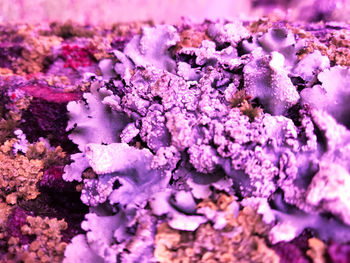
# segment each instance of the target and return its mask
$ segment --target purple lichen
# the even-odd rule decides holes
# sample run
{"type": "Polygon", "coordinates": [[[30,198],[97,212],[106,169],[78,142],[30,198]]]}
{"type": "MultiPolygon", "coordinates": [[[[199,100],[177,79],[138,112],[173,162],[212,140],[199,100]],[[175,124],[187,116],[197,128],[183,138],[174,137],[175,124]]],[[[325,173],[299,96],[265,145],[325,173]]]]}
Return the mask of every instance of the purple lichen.
{"type": "MultiPolygon", "coordinates": [[[[262,33],[252,34],[239,23],[209,23],[207,35],[190,45],[181,44],[182,32],[171,26],[146,27],[126,44],[124,50],[113,50],[114,59],[105,59],[99,65],[103,74],[90,83],[84,83],[91,89],[83,95],[83,100],[68,103],[69,119],[67,130],[71,130],[69,138],[78,145],[80,152],[70,157],[74,162],[65,167],[64,180],[82,182],[81,200],[91,208],[83,224],[88,234],[74,238],[67,251],[66,261],[82,257],[73,247],[82,247],[93,260],[116,262],[116,258],[140,258],[136,252],[122,252],[131,237],[133,241],[131,247],[142,247],[143,251],[150,251],[141,241],[152,242],[143,233],[152,233],[151,228],[164,221],[173,228],[183,231],[194,231],[209,220],[216,230],[222,230],[226,219],[224,214],[207,208],[197,209],[200,199],[209,198],[222,191],[251,201],[242,201],[253,205],[264,221],[268,221],[270,231],[266,236],[283,262],[307,262],[304,240],[292,241],[307,228],[311,228],[327,242],[331,237],[326,228],[331,228],[338,241],[349,241],[349,210],[346,191],[349,170],[348,159],[348,130],[336,122],[344,123],[347,108],[344,103],[347,94],[341,86],[347,84],[347,70],[337,67],[329,68],[329,61],[317,51],[298,62],[297,54],[304,42],[282,23],[262,33]],[[319,105],[315,102],[325,89],[335,101],[321,100],[319,105]],[[337,75],[336,90],[330,90],[330,71],[337,75]],[[89,166],[95,173],[94,178],[83,178],[82,173],[89,166]],[[140,215],[145,215],[145,228],[136,224],[142,221],[140,215]],[[262,107],[254,113],[249,114],[257,105],[262,107]],[[316,74],[322,85],[316,86],[316,74]],[[334,216],[341,219],[344,224],[334,220],[334,216]],[[180,56],[188,56],[189,60],[181,60],[180,56]]],[[[236,203],[235,210],[237,215],[240,206],[236,203]]]]}

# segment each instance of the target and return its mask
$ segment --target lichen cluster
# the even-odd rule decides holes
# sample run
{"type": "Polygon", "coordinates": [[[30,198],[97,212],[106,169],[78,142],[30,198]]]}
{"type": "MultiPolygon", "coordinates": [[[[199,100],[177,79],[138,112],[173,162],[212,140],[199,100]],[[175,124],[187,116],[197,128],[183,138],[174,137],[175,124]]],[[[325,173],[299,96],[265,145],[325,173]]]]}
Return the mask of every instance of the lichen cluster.
{"type": "Polygon", "coordinates": [[[349,172],[349,94],[350,73],[348,68],[349,28],[346,24],[323,23],[301,24],[272,16],[255,22],[227,21],[206,21],[197,25],[185,20],[179,25],[154,25],[150,22],[118,24],[108,27],[79,26],[71,22],[3,28],[4,36],[0,36],[0,182],[0,259],[5,262],[157,262],[291,262],[293,254],[297,262],[337,260],[346,260],[350,239],[349,172]]]}

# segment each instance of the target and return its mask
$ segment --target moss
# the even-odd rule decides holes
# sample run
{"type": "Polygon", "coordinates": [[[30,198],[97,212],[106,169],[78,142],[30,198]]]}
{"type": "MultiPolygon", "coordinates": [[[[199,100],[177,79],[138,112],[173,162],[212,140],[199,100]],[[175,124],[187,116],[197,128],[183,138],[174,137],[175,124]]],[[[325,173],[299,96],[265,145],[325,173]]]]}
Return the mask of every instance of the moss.
{"type": "Polygon", "coordinates": [[[142,21],[140,22],[131,22],[127,23],[123,22],[117,23],[112,24],[111,29],[112,33],[118,36],[126,36],[131,33],[132,34],[140,34],[141,32],[142,27],[147,26],[152,26],[155,24],[151,21],[142,21]]]}
{"type": "Polygon", "coordinates": [[[23,38],[23,42],[25,45],[21,52],[21,57],[17,58],[12,64],[14,70],[16,74],[21,75],[36,73],[43,71],[45,67],[44,63],[46,58],[51,55],[51,49],[61,43],[62,38],[55,36],[44,36],[35,34],[36,29],[30,26],[26,26],[19,29],[18,34],[23,38]]]}
{"type": "Polygon", "coordinates": [[[254,119],[259,117],[262,111],[262,109],[258,107],[254,107],[251,103],[250,100],[250,96],[246,94],[247,93],[243,90],[238,90],[232,97],[229,102],[231,107],[234,108],[239,108],[242,114],[248,116],[250,121],[254,121],[254,119]]]}
{"type": "Polygon", "coordinates": [[[29,145],[26,153],[26,157],[30,160],[36,160],[34,159],[41,160],[43,163],[43,168],[46,169],[52,166],[56,165],[60,166],[65,164],[68,158],[66,154],[60,146],[58,146],[53,150],[49,149],[46,147],[44,142],[40,141],[30,145],[29,145]]]}
{"type": "MultiPolygon", "coordinates": [[[[5,237],[5,233],[8,217],[10,215],[11,211],[11,206],[10,206],[4,202],[0,201],[0,245],[1,243],[1,239],[2,241],[5,237]]],[[[0,246],[0,252],[1,250],[1,244],[0,246]]]]}
{"type": "Polygon", "coordinates": [[[282,20],[280,15],[276,13],[272,13],[272,14],[263,17],[256,21],[251,22],[247,27],[247,29],[253,34],[260,33],[265,33],[272,27],[276,24],[286,23],[287,22],[282,20]]]}
{"type": "Polygon", "coordinates": [[[350,31],[348,30],[342,29],[344,30],[335,31],[329,34],[328,37],[329,44],[328,47],[328,55],[331,61],[336,64],[338,65],[345,66],[350,66],[350,31]]]}
{"type": "Polygon", "coordinates": [[[62,262],[67,243],[61,241],[62,237],[61,232],[67,228],[67,223],[63,220],[58,220],[55,218],[51,219],[47,218],[27,216],[26,223],[20,228],[23,235],[33,236],[33,240],[28,245],[24,246],[19,243],[19,239],[14,237],[9,238],[8,243],[9,248],[6,256],[6,260],[0,261],[1,262],[23,262],[27,263],[34,262],[50,262],[54,263],[62,262]]]}
{"type": "Polygon", "coordinates": [[[0,196],[5,199],[8,204],[16,204],[18,199],[22,198],[26,200],[34,199],[40,194],[38,190],[36,185],[41,179],[43,174],[42,170],[44,166],[42,160],[29,160],[26,156],[18,154],[15,156],[12,155],[12,145],[17,141],[15,139],[5,142],[0,148],[0,163],[2,164],[0,170],[0,196]]]}
{"type": "Polygon", "coordinates": [[[14,131],[19,123],[20,115],[10,114],[8,114],[7,117],[0,119],[0,144],[2,144],[7,140],[15,137],[14,132],[14,131]]]}
{"type": "Polygon", "coordinates": [[[186,29],[188,30],[183,30],[180,34],[180,40],[176,45],[174,51],[177,52],[183,48],[190,47],[198,48],[201,44],[203,40],[208,40],[209,38],[206,33],[202,32],[195,31],[190,29],[186,29]]]}
{"type": "Polygon", "coordinates": [[[293,32],[299,37],[304,39],[306,41],[306,45],[301,49],[297,53],[299,59],[301,59],[310,53],[314,52],[316,50],[320,50],[321,54],[328,57],[333,65],[350,66],[350,31],[345,29],[339,30],[335,30],[331,32],[326,34],[323,43],[315,36],[309,32],[305,32],[305,31],[299,28],[293,28],[293,32]]]}
{"type": "Polygon", "coordinates": [[[68,21],[64,23],[51,23],[50,26],[51,29],[53,34],[63,38],[64,39],[66,39],[76,37],[81,37],[92,38],[95,33],[94,31],[86,28],[86,27],[79,25],[75,24],[74,25],[72,21],[68,21]]]}

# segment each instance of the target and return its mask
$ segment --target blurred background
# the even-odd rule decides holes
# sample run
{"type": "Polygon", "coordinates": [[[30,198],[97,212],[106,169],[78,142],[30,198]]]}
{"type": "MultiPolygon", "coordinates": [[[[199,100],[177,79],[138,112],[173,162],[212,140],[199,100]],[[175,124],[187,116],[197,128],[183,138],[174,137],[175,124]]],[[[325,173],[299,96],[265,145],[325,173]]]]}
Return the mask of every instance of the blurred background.
{"type": "Polygon", "coordinates": [[[188,17],[194,22],[199,22],[207,18],[211,19],[224,18],[230,19],[235,18],[246,19],[252,19],[273,13],[276,13],[291,20],[317,21],[324,20],[339,20],[343,21],[348,19],[350,11],[350,0],[239,0],[124,0],[0,0],[0,22],[4,23],[8,22],[13,23],[20,22],[39,23],[45,21],[66,21],[70,19],[74,22],[89,24],[93,24],[136,21],[143,21],[152,19],[155,23],[175,23],[180,20],[182,16],[188,17]]]}

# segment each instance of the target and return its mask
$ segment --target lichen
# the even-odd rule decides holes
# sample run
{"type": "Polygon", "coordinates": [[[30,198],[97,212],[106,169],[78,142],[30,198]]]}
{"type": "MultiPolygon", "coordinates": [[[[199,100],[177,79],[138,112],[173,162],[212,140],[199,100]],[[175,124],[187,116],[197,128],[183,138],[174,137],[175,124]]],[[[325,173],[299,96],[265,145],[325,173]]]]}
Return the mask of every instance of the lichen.
{"type": "Polygon", "coordinates": [[[3,202],[0,202],[0,212],[1,210],[0,216],[1,214],[0,221],[0,228],[2,233],[1,236],[1,240],[4,236],[4,232],[6,225],[9,214],[10,216],[11,210],[11,206],[3,202]]]}
{"type": "Polygon", "coordinates": [[[168,71],[173,72],[175,68],[175,63],[170,57],[169,48],[177,43],[180,39],[176,29],[172,26],[166,25],[160,25],[153,27],[142,27],[142,35],[135,35],[132,39],[124,49],[124,53],[138,66],[143,66],[156,65],[160,68],[168,71]]]}
{"type": "Polygon", "coordinates": [[[323,210],[332,212],[332,214],[340,217],[346,224],[350,225],[350,208],[347,201],[350,197],[350,196],[347,190],[350,184],[350,176],[345,168],[337,164],[329,162],[320,162],[320,167],[318,172],[313,178],[308,188],[306,195],[306,202],[323,210]]]}
{"type": "Polygon", "coordinates": [[[236,20],[228,23],[214,23],[210,25],[209,26],[207,31],[209,36],[220,46],[222,45],[229,44],[235,47],[241,40],[249,37],[249,35],[248,31],[242,24],[242,22],[236,20]]]}
{"type": "Polygon", "coordinates": [[[279,115],[285,113],[289,108],[297,103],[299,99],[299,94],[288,76],[288,72],[284,67],[285,57],[280,53],[273,51],[271,57],[261,54],[258,49],[255,53],[254,51],[250,62],[246,64],[243,70],[244,74],[245,88],[246,92],[254,98],[258,98],[264,106],[265,110],[275,115],[279,115]]]}
{"type": "Polygon", "coordinates": [[[118,141],[118,134],[126,124],[126,118],[120,113],[110,110],[110,106],[107,105],[102,101],[112,95],[111,91],[101,87],[99,82],[96,82],[91,85],[91,92],[83,94],[84,100],[88,101],[86,105],[83,101],[75,101],[68,103],[67,107],[70,118],[67,125],[66,130],[74,130],[70,133],[69,138],[78,145],[80,151],[84,152],[86,143],[112,143],[118,141]]]}
{"type": "MultiPolygon", "coordinates": [[[[17,26],[0,38],[0,93],[1,105],[0,160],[4,165],[1,171],[1,209],[4,213],[0,220],[0,248],[12,247],[10,260],[48,260],[43,254],[51,255],[38,231],[41,220],[24,222],[29,211],[41,216],[48,215],[52,218],[61,214],[69,225],[67,211],[79,210],[79,217],[67,231],[62,223],[57,223],[67,233],[64,240],[68,242],[76,234],[66,251],[65,262],[156,262],[152,252],[160,262],[274,262],[288,260],[292,254],[296,261],[305,262],[307,248],[309,256],[321,262],[323,256],[334,257],[339,248],[345,255],[348,244],[323,246],[311,239],[309,246],[296,244],[297,237],[306,228],[314,228],[314,235],[327,242],[332,238],[339,242],[349,242],[350,207],[346,203],[349,168],[349,132],[342,124],[347,125],[348,69],[339,65],[347,65],[348,32],[346,26],[327,24],[302,25],[271,17],[246,26],[238,21],[206,21],[198,25],[186,24],[175,26],[164,25],[152,26],[152,22],[119,24],[109,27],[76,26],[71,22],[44,27],[17,26]],[[83,213],[87,213],[82,226],[86,233],[79,228],[83,213]],[[24,235],[28,247],[22,245],[24,235]]],[[[63,244],[58,255],[52,261],[62,260],[63,244]]]]}
{"type": "Polygon", "coordinates": [[[326,111],[336,119],[340,123],[346,126],[350,125],[348,118],[346,117],[350,109],[347,103],[350,93],[346,87],[350,81],[350,73],[349,69],[344,67],[338,66],[334,66],[319,73],[317,77],[322,84],[323,85],[315,85],[311,88],[307,88],[301,91],[301,96],[303,103],[307,103],[312,107],[316,109],[321,109],[326,111]]]}

